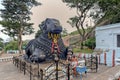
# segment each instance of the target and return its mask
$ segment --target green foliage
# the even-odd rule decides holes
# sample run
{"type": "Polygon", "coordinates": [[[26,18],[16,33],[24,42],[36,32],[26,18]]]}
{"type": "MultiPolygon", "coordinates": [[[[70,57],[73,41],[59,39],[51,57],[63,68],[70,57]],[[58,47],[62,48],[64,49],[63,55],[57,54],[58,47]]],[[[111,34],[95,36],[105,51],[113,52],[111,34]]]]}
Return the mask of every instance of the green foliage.
{"type": "Polygon", "coordinates": [[[0,38],[0,42],[3,42],[3,40],[4,39],[0,38]]]}
{"type": "Polygon", "coordinates": [[[92,53],[94,51],[91,49],[83,49],[77,48],[73,48],[73,52],[76,53],[92,53]]]}
{"type": "Polygon", "coordinates": [[[4,45],[1,41],[0,43],[0,50],[2,50],[4,46],[4,45]]]}
{"type": "Polygon", "coordinates": [[[98,11],[94,10],[92,10],[96,7],[95,5],[95,3],[96,5],[99,0],[63,0],[64,3],[67,3],[67,6],[71,7],[69,8],[74,8],[76,11],[76,15],[74,17],[70,18],[69,19],[68,23],[73,27],[76,27],[79,34],[80,34],[81,44],[81,50],[83,47],[83,41],[84,41],[89,37],[90,37],[94,28],[93,26],[86,25],[89,23],[85,22],[87,18],[91,19],[95,17],[95,16],[98,17],[97,15],[99,14],[92,14],[91,16],[91,11],[95,13],[96,12],[98,11]],[[90,30],[85,30],[88,29],[90,30]]]}
{"type": "Polygon", "coordinates": [[[33,13],[30,11],[33,6],[37,6],[41,4],[39,3],[35,0],[3,0],[2,4],[4,7],[4,8],[0,10],[1,11],[1,15],[2,21],[1,19],[0,24],[5,28],[1,31],[4,33],[10,36],[10,37],[17,38],[19,45],[18,44],[19,50],[19,52],[22,53],[22,49],[21,51],[22,45],[22,35],[28,35],[33,33],[34,31],[33,29],[35,28],[32,27],[33,23],[30,23],[30,15],[33,13]]]}
{"type": "Polygon", "coordinates": [[[0,50],[2,50],[4,46],[3,40],[4,39],[0,38],[0,50]]]}
{"type": "Polygon", "coordinates": [[[84,44],[84,46],[88,47],[90,49],[94,49],[96,47],[96,43],[95,38],[90,38],[86,40],[84,44]]]}
{"type": "Polygon", "coordinates": [[[22,49],[25,49],[28,43],[28,41],[24,41],[23,40],[22,49]]]}
{"type": "Polygon", "coordinates": [[[5,8],[0,10],[1,12],[2,21],[0,21],[0,25],[1,23],[4,28],[2,31],[4,33],[10,36],[10,37],[14,37],[18,35],[18,33],[19,35],[21,30],[22,34],[23,35],[27,35],[33,33],[33,29],[32,27],[33,23],[28,22],[30,21],[30,15],[32,14],[30,10],[34,5],[39,5],[39,3],[34,0],[19,0],[21,1],[17,0],[3,0],[2,4],[4,7],[5,8]]]}
{"type": "Polygon", "coordinates": [[[71,35],[75,35],[79,34],[78,31],[74,31],[69,34],[71,35]]]}
{"type": "MultiPolygon", "coordinates": [[[[77,30],[72,32],[71,31],[70,35],[75,35],[79,34],[77,30]]],[[[84,30],[88,32],[90,30],[88,29],[90,28],[84,30]]],[[[80,31],[82,32],[81,28],[80,31]]]]}
{"type": "Polygon", "coordinates": [[[81,40],[81,50],[82,48],[83,41],[84,41],[90,37],[92,32],[93,32],[96,26],[99,26],[107,24],[116,23],[120,22],[120,0],[61,0],[65,3],[67,3],[67,7],[68,5],[71,9],[72,8],[76,9],[76,15],[74,17],[70,18],[68,22],[72,27],[76,27],[79,34],[80,34],[81,40]],[[94,26],[89,26],[87,24],[85,27],[85,23],[86,25],[85,21],[86,18],[93,19],[95,24],[94,26]],[[87,28],[87,32],[86,30],[87,28]]]}
{"type": "Polygon", "coordinates": [[[18,46],[17,41],[12,41],[8,43],[7,43],[5,47],[6,52],[8,50],[18,50],[18,46]]]}
{"type": "MultiPolygon", "coordinates": [[[[6,52],[8,50],[18,50],[18,42],[16,41],[11,41],[7,43],[6,44],[5,48],[6,52]]],[[[26,45],[27,45],[28,41],[24,41],[22,45],[22,49],[25,49],[26,45]]]]}
{"type": "Polygon", "coordinates": [[[38,30],[36,34],[35,33],[35,38],[38,38],[42,32],[41,30],[38,30]]]}
{"type": "Polygon", "coordinates": [[[97,22],[100,23],[106,20],[108,20],[103,24],[107,24],[118,23],[120,22],[120,15],[119,17],[120,13],[120,0],[100,0],[99,3],[99,5],[102,11],[105,15],[97,22]]]}
{"type": "Polygon", "coordinates": [[[64,37],[68,35],[68,30],[67,32],[66,28],[63,28],[62,33],[61,32],[62,37],[64,37]]]}

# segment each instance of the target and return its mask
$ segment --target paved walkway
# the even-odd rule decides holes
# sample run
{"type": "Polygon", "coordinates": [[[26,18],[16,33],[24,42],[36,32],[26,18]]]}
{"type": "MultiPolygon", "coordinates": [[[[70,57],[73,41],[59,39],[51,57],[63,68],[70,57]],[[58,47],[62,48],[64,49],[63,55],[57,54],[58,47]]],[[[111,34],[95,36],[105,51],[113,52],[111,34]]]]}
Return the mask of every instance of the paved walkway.
{"type": "MultiPolygon", "coordinates": [[[[92,79],[93,80],[99,80],[97,79],[102,80],[108,80],[116,77],[115,76],[119,71],[120,73],[120,66],[116,66],[114,67],[113,67],[101,73],[97,76],[92,79]]],[[[120,77],[120,74],[119,75],[120,77]]]]}
{"type": "MultiPolygon", "coordinates": [[[[100,65],[98,71],[97,72],[93,71],[89,71],[86,76],[85,74],[81,75],[83,76],[83,80],[108,80],[106,79],[99,79],[96,77],[103,73],[107,70],[111,69],[111,67],[108,67],[104,65],[100,65]]],[[[80,76],[78,74],[77,77],[74,77],[75,80],[80,80],[80,76]]]]}
{"type": "MultiPolygon", "coordinates": [[[[91,72],[87,73],[87,77],[84,73],[83,76],[83,80],[113,80],[111,79],[116,76],[114,75],[119,72],[120,72],[120,66],[110,67],[108,67],[104,65],[100,65],[97,73],[95,72],[91,72]]],[[[80,80],[80,76],[76,76],[78,77],[74,77],[75,80],[80,80]]]]}
{"type": "Polygon", "coordinates": [[[16,67],[11,63],[13,62],[4,62],[0,63],[0,80],[29,80],[29,79],[28,75],[25,75],[16,68],[18,67],[16,67]]]}
{"type": "MultiPolygon", "coordinates": [[[[30,80],[28,75],[23,75],[23,72],[21,72],[16,68],[18,67],[14,66],[12,62],[1,62],[0,65],[0,80],[30,80]]],[[[107,80],[112,76],[113,76],[118,72],[120,71],[120,66],[112,67],[108,67],[104,65],[100,65],[97,73],[93,72],[91,72],[87,73],[87,77],[84,73],[83,76],[83,80],[107,80]]],[[[74,77],[74,80],[80,80],[80,76],[79,75],[76,77],[74,77]]]]}

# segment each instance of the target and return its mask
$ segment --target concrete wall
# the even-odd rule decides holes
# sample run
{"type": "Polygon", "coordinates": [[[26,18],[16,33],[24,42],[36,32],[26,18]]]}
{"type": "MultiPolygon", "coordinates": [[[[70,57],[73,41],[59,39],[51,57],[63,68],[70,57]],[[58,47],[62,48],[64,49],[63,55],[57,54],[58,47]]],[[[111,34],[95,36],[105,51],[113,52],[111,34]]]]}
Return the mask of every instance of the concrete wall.
{"type": "Polygon", "coordinates": [[[117,35],[120,34],[120,23],[115,24],[108,25],[97,27],[95,31],[97,32],[95,33],[96,39],[96,48],[110,49],[118,49],[119,48],[120,50],[120,47],[117,47],[117,35]]]}
{"type": "MultiPolygon", "coordinates": [[[[101,49],[104,51],[101,53],[105,53],[106,52],[107,54],[106,57],[107,55],[107,59],[106,62],[107,60],[107,65],[110,66],[112,65],[112,54],[114,49],[115,51],[115,59],[119,58],[120,56],[120,47],[117,47],[117,35],[120,35],[120,23],[116,23],[118,24],[112,24],[103,26],[97,27],[95,31],[96,43],[96,49],[101,49]],[[107,50],[107,52],[106,51],[107,50]]],[[[105,54],[101,54],[101,63],[104,63],[104,56],[103,55],[105,54]]],[[[114,63],[117,64],[117,62],[114,63]]]]}

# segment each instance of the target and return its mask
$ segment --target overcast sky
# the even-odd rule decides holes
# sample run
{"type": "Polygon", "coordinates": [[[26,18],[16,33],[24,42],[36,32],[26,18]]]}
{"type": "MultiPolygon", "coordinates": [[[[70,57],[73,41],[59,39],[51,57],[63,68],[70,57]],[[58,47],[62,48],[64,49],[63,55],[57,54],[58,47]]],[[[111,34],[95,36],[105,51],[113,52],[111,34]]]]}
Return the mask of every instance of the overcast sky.
{"type": "MultiPolygon", "coordinates": [[[[47,18],[53,18],[58,19],[63,27],[64,28],[66,28],[67,29],[69,33],[75,30],[76,30],[76,28],[72,28],[67,22],[67,21],[69,18],[74,16],[75,14],[75,10],[72,9],[67,6],[66,5],[66,4],[61,1],[63,0],[37,0],[39,1],[43,4],[40,6],[39,6],[32,8],[33,15],[31,17],[31,22],[35,23],[34,24],[35,31],[37,31],[39,29],[38,25],[44,20],[47,18]]],[[[25,36],[24,39],[28,39],[29,37],[30,36],[25,36]]],[[[34,35],[32,35],[31,38],[34,38],[34,35]]]]}
{"type": "MultiPolygon", "coordinates": [[[[75,10],[71,9],[67,6],[66,5],[66,4],[61,1],[63,0],[37,0],[43,4],[41,6],[33,7],[32,9],[33,15],[31,17],[31,22],[35,23],[34,24],[33,26],[35,29],[36,32],[39,28],[38,25],[44,20],[47,18],[53,18],[58,19],[63,27],[67,29],[69,33],[75,30],[77,28],[72,28],[67,22],[67,20],[71,17],[75,15],[75,10]]],[[[34,34],[31,35],[22,37],[24,38],[23,39],[23,40],[28,39],[32,39],[34,38],[34,34]]],[[[6,36],[1,34],[1,31],[0,33],[0,37],[4,38],[4,39],[8,38],[6,36]]],[[[2,3],[0,3],[0,8],[2,8],[1,4],[2,3]]],[[[2,0],[0,0],[0,1],[1,2],[2,0]]]]}

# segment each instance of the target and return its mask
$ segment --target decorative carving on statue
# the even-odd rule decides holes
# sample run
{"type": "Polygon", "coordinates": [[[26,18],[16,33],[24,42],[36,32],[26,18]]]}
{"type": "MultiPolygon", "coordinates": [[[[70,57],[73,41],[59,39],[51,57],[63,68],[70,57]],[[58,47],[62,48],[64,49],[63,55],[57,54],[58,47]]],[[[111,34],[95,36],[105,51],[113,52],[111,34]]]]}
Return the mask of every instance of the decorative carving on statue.
{"type": "Polygon", "coordinates": [[[45,21],[44,20],[40,26],[39,26],[42,31],[42,32],[39,37],[30,41],[27,45],[25,50],[26,52],[26,57],[25,57],[26,59],[31,61],[34,62],[32,61],[38,62],[42,62],[47,60],[51,60],[55,57],[52,55],[53,51],[52,48],[55,46],[57,46],[58,51],[59,55],[59,58],[62,59],[66,59],[67,53],[67,51],[63,43],[60,33],[62,32],[62,28],[58,20],[49,18],[48,17],[45,21]]]}

